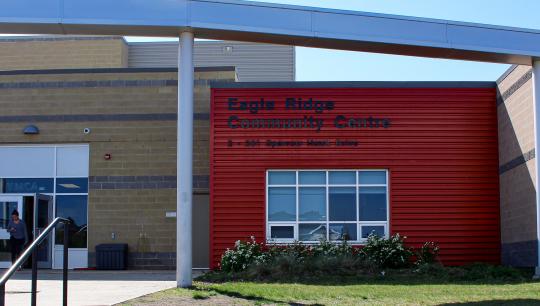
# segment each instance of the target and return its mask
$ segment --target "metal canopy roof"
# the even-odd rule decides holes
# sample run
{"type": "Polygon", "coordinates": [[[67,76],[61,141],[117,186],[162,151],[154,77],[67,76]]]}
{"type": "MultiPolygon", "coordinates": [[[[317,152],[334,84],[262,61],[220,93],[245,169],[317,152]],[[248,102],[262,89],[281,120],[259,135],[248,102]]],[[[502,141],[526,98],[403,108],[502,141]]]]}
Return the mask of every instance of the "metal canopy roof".
{"type": "Polygon", "coordinates": [[[101,0],[85,1],[79,0],[5,0],[0,11],[0,33],[53,34],[85,34],[151,36],[176,36],[188,27],[200,38],[219,39],[260,42],[405,55],[531,65],[534,58],[540,58],[540,31],[525,29],[431,19],[359,12],[243,1],[219,0],[101,0]]]}

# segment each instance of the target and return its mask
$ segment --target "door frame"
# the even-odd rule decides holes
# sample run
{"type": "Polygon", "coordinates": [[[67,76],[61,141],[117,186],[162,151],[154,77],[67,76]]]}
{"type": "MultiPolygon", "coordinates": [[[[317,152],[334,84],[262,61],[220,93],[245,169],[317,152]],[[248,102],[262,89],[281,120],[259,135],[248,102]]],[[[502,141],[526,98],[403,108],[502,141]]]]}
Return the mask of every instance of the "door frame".
{"type": "MultiPolygon", "coordinates": [[[[44,200],[48,201],[48,216],[47,227],[54,219],[54,196],[40,193],[36,193],[34,196],[33,219],[33,227],[32,225],[34,240],[37,236],[38,228],[38,210],[39,200],[44,200]]],[[[52,269],[53,263],[54,251],[53,253],[55,231],[54,229],[49,235],[50,235],[46,241],[48,242],[48,261],[44,262],[42,261],[38,261],[38,268],[52,269]]]]}
{"type": "MultiPolygon", "coordinates": [[[[73,143],[67,144],[51,143],[39,144],[23,143],[21,144],[0,144],[0,150],[6,148],[25,148],[29,149],[38,148],[50,148],[55,151],[51,160],[46,162],[52,162],[54,166],[52,172],[49,174],[37,176],[29,175],[8,175],[3,177],[8,178],[53,178],[54,182],[54,186],[52,192],[48,192],[43,194],[53,196],[53,218],[56,217],[56,200],[58,195],[66,196],[69,195],[85,195],[89,198],[89,192],[85,193],[78,193],[74,194],[68,193],[56,194],[56,183],[58,178],[73,178],[71,177],[89,178],[90,158],[90,143],[73,143]],[[58,150],[62,148],[86,148],[85,158],[88,162],[85,175],[76,175],[58,176],[57,164],[59,156],[58,150]]],[[[88,244],[89,234],[87,237],[87,248],[69,248],[70,256],[69,264],[75,268],[84,268],[88,267],[88,244]]],[[[63,245],[56,245],[55,236],[55,229],[52,235],[52,269],[62,269],[63,253],[63,245]]],[[[7,193],[4,195],[12,195],[35,196],[35,193],[16,194],[12,193],[7,193]]],[[[90,214],[89,204],[87,201],[87,221],[90,214]]]]}
{"type": "MultiPolygon", "coordinates": [[[[13,194],[0,194],[0,202],[17,202],[17,211],[19,211],[20,217],[21,219],[24,218],[23,213],[24,215],[23,206],[23,195],[13,194]]],[[[0,268],[7,268],[11,267],[11,262],[10,260],[8,261],[0,261],[0,268]]],[[[9,234],[6,230],[7,238],[2,238],[2,240],[9,240],[10,238],[9,234]]],[[[8,216],[8,218],[10,217],[12,216],[8,216]]]]}

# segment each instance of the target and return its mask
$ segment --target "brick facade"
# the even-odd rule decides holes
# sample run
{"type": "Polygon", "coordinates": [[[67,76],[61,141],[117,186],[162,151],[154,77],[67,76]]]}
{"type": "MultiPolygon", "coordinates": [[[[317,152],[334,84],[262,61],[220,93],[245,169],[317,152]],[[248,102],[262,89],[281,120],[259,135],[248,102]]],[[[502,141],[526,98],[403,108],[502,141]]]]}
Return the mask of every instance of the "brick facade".
{"type": "MultiPolygon", "coordinates": [[[[131,266],[137,268],[174,268],[174,253],[176,249],[176,218],[166,218],[166,212],[176,211],[176,124],[177,98],[177,72],[170,69],[90,69],[78,71],[56,71],[12,72],[0,73],[0,105],[3,111],[0,115],[0,143],[41,144],[88,143],[90,148],[90,184],[88,210],[88,245],[90,266],[94,265],[94,246],[101,243],[128,243],[131,266]],[[23,126],[32,123],[39,127],[40,135],[22,135],[23,126]],[[111,154],[112,160],[104,160],[104,154],[111,154]],[[83,128],[90,128],[91,133],[83,134],[83,128]],[[113,232],[117,239],[111,239],[113,232]]],[[[208,267],[208,229],[209,121],[210,83],[214,81],[230,82],[235,80],[235,72],[232,67],[196,69],[195,82],[194,188],[195,194],[194,223],[197,241],[202,247],[195,248],[194,261],[195,267],[208,267]]]]}
{"type": "Polygon", "coordinates": [[[128,67],[128,47],[124,39],[116,36],[106,37],[35,37],[11,39],[0,39],[0,70],[24,70],[47,69],[84,68],[124,68],[128,67]]]}
{"type": "Polygon", "coordinates": [[[504,264],[529,267],[536,266],[537,260],[535,178],[535,167],[536,161],[534,147],[533,106],[531,72],[530,67],[518,66],[498,82],[498,89],[499,93],[498,106],[500,186],[502,260],[504,264]]]}

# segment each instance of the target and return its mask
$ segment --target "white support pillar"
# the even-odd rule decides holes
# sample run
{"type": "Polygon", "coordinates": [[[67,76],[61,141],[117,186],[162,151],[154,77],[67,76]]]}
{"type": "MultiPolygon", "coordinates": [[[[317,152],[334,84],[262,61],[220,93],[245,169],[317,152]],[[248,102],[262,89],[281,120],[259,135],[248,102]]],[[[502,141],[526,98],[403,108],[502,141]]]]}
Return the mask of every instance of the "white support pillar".
{"type": "Polygon", "coordinates": [[[193,53],[194,35],[190,32],[182,32],[180,35],[178,60],[178,105],[177,138],[177,259],[176,278],[178,287],[188,287],[192,285],[192,192],[193,158],[193,109],[194,101],[193,97],[194,75],[193,53]]]}
{"type": "Polygon", "coordinates": [[[540,60],[535,60],[533,63],[533,75],[532,79],[533,83],[533,99],[534,121],[535,152],[535,163],[536,165],[535,170],[536,202],[537,241],[537,261],[535,274],[535,278],[540,278],[540,161],[540,92],[540,60]]]}

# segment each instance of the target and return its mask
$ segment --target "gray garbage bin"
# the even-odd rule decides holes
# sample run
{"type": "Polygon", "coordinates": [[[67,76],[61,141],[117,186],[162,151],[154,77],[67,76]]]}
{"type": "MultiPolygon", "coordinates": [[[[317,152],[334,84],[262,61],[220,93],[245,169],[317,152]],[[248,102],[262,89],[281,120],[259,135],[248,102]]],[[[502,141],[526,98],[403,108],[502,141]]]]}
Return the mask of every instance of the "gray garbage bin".
{"type": "Polygon", "coordinates": [[[101,270],[125,270],[127,267],[128,244],[100,244],[95,247],[96,251],[96,269],[101,270]]]}

